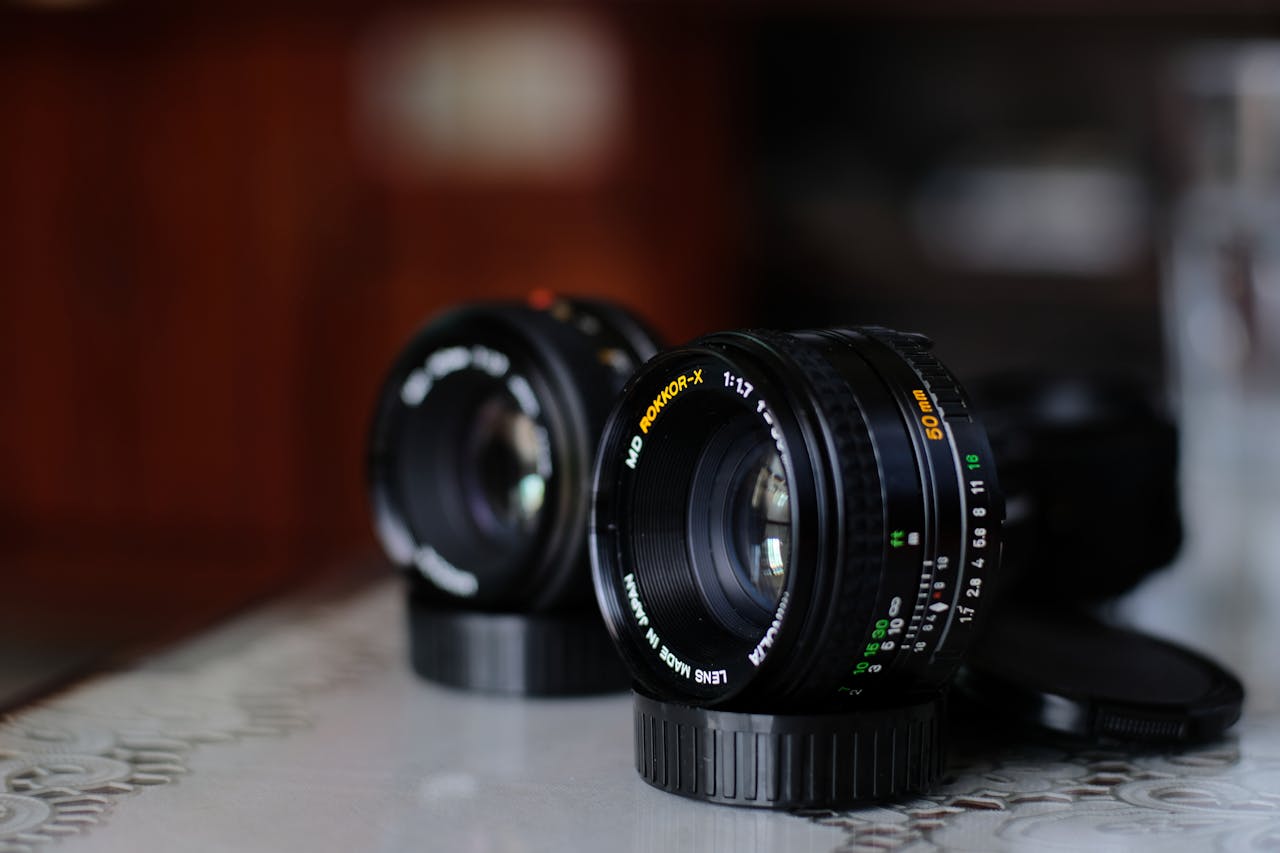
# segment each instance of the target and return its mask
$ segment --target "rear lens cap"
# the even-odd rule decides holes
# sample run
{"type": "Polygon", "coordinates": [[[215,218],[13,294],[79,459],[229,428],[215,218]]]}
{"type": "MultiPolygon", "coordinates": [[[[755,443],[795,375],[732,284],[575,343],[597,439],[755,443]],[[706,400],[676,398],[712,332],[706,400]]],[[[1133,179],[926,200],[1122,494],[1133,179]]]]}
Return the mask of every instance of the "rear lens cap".
{"type": "Polygon", "coordinates": [[[662,701],[638,689],[633,696],[636,770],[651,786],[685,797],[729,805],[781,810],[822,808],[842,809],[929,791],[941,781],[944,772],[946,726],[944,698],[936,695],[917,697],[895,707],[848,709],[838,713],[798,714],[744,713],[662,701]]]}

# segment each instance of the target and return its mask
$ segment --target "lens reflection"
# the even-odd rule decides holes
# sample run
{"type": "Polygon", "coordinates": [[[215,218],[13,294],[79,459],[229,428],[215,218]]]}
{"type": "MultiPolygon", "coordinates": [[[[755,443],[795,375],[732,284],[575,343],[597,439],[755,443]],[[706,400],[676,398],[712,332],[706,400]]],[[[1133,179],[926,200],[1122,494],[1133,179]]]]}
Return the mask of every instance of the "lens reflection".
{"type": "Polygon", "coordinates": [[[780,600],[785,583],[791,544],[791,520],[789,490],[781,458],[775,449],[770,448],[758,464],[747,468],[734,496],[735,508],[733,514],[737,543],[735,568],[746,589],[762,604],[769,608],[775,607],[780,600]]]}
{"type": "Polygon", "coordinates": [[[512,399],[506,394],[486,401],[478,410],[474,421],[471,462],[474,472],[473,503],[478,515],[491,526],[510,533],[526,533],[534,528],[546,494],[546,481],[538,472],[539,432],[536,422],[517,407],[512,399]]]}

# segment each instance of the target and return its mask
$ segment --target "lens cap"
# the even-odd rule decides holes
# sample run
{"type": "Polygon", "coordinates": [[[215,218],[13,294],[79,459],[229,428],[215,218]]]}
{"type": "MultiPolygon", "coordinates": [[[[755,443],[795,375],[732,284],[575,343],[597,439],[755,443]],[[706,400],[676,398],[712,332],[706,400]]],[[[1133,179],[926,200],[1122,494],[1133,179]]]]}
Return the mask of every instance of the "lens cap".
{"type": "Polygon", "coordinates": [[[486,693],[529,696],[557,696],[595,694],[624,690],[630,683],[630,675],[616,653],[598,613],[593,610],[540,613],[500,613],[475,611],[428,599],[411,593],[407,599],[411,666],[418,675],[436,683],[486,693]]]}
{"type": "Polygon", "coordinates": [[[770,809],[841,808],[927,791],[941,779],[945,758],[944,700],[937,696],[886,708],[871,708],[819,714],[780,714],[748,713],[704,708],[662,701],[637,690],[634,703],[636,770],[649,785],[689,798],[731,805],[770,809]]]}
{"type": "Polygon", "coordinates": [[[1183,647],[1137,632],[1107,625],[1081,613],[1037,611],[1022,605],[1011,606],[995,615],[971,650],[955,684],[960,697],[979,707],[981,712],[1067,734],[1089,738],[1158,743],[1201,741],[1219,737],[1239,718],[1245,692],[1239,680],[1216,663],[1183,647]]]}

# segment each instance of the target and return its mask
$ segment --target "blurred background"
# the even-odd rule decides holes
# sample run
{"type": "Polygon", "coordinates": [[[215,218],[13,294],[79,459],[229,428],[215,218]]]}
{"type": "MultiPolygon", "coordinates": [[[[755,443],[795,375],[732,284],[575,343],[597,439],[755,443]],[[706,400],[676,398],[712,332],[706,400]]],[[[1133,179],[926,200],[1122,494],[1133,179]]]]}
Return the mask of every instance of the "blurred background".
{"type": "Polygon", "coordinates": [[[167,4],[121,0],[29,0],[0,4],[0,701],[111,654],[164,640],[315,576],[378,564],[364,504],[364,435],[381,375],[411,331],[433,312],[456,301],[553,291],[616,298],[636,308],[673,342],[720,327],[878,322],[929,332],[962,378],[1011,369],[1118,371],[1139,378],[1166,399],[1182,425],[1188,542],[1179,565],[1132,605],[1133,618],[1235,660],[1249,675],[1280,642],[1280,622],[1264,618],[1280,601],[1280,450],[1280,19],[1270,3],[1240,1],[995,3],[739,3],[167,4]],[[1241,631],[1246,616],[1274,627],[1241,631]]]}

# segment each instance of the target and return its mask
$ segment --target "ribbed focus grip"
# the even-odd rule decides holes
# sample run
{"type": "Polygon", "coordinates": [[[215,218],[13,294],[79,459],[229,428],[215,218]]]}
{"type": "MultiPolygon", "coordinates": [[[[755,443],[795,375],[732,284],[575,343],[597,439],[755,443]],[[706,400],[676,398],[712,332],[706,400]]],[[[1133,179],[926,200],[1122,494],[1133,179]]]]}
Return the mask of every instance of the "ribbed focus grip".
{"type": "Polygon", "coordinates": [[[751,714],[712,710],[664,702],[636,692],[634,706],[636,767],[643,779],[657,788],[688,797],[725,804],[771,809],[840,808],[924,791],[935,785],[943,773],[945,756],[944,701],[939,698],[897,708],[868,710],[842,714],[790,715],[751,714]]]}
{"type": "Polygon", "coordinates": [[[622,691],[630,685],[630,678],[595,610],[566,614],[517,614],[477,612],[432,605],[410,595],[408,615],[411,663],[415,672],[426,680],[475,691],[516,695],[571,695],[622,691]]]}
{"type": "Polygon", "coordinates": [[[914,333],[904,333],[881,327],[866,327],[859,331],[888,345],[916,371],[930,391],[937,406],[949,420],[973,420],[959,383],[951,372],[932,353],[933,342],[925,336],[914,333]]]}

